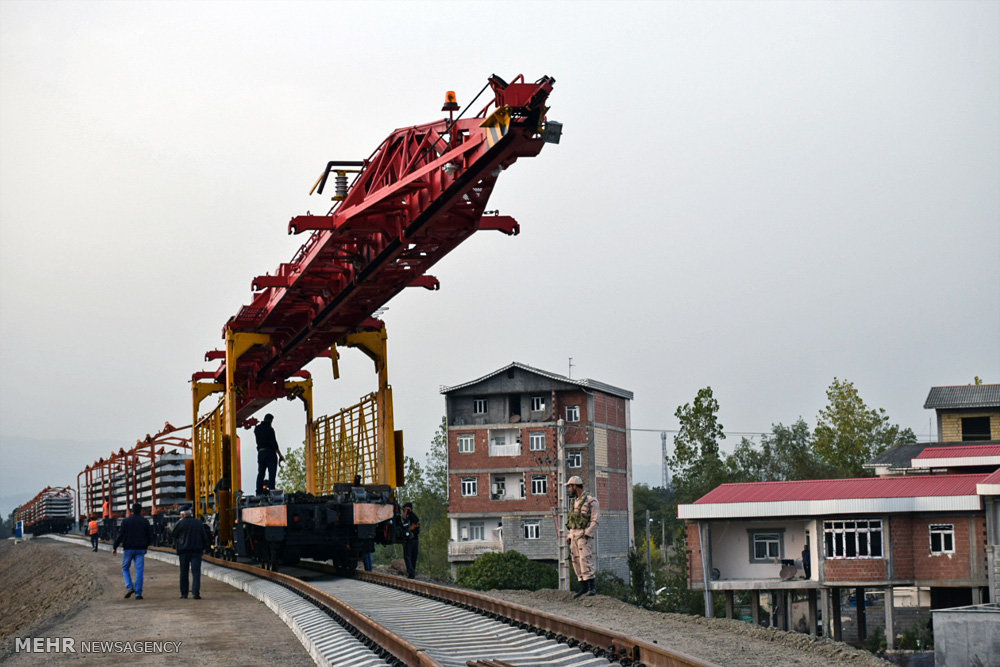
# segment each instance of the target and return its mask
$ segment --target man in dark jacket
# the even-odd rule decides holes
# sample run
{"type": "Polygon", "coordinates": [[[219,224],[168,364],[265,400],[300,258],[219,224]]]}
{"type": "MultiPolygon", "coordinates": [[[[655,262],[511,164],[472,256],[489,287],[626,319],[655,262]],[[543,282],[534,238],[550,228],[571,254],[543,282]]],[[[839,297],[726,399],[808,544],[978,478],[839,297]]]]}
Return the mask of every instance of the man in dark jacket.
{"type": "Polygon", "coordinates": [[[256,494],[261,495],[265,488],[274,490],[276,472],[279,459],[283,460],[272,424],[273,414],[267,414],[262,422],[257,425],[254,430],[258,455],[258,472],[256,480],[256,494]],[[268,473],[268,479],[265,483],[265,472],[268,473]]]}
{"type": "Polygon", "coordinates": [[[191,589],[194,599],[200,599],[200,586],[202,553],[211,545],[211,537],[205,524],[193,516],[190,510],[186,509],[181,512],[181,520],[175,525],[172,534],[179,560],[180,570],[180,596],[183,600],[188,598],[189,584],[188,574],[189,568],[191,573],[191,589]]]}
{"type": "Polygon", "coordinates": [[[411,502],[406,502],[403,506],[402,522],[404,541],[403,552],[408,578],[415,578],[416,566],[419,548],[419,537],[420,527],[419,518],[412,509],[413,506],[411,502]]]}
{"type": "Polygon", "coordinates": [[[129,598],[135,593],[137,600],[143,600],[142,596],[144,565],[144,556],[153,539],[152,525],[141,515],[142,507],[138,502],[132,506],[132,514],[124,520],[113,545],[113,553],[116,553],[119,545],[123,545],[123,561],[122,568],[124,580],[127,589],[124,597],[129,598]],[[134,588],[130,570],[131,562],[135,562],[135,568],[136,574],[134,588]]]}

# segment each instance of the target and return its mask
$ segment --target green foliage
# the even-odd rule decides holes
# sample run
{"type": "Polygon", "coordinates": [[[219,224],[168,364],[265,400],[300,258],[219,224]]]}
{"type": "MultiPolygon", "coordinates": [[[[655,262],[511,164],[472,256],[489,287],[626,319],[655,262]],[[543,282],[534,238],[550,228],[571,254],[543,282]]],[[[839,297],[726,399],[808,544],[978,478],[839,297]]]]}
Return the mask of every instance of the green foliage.
{"type": "Polygon", "coordinates": [[[661,525],[665,522],[667,526],[667,534],[671,532],[676,521],[675,502],[675,494],[672,487],[667,488],[657,487],[651,488],[644,484],[633,485],[633,502],[634,512],[633,516],[634,530],[637,536],[646,532],[645,524],[645,511],[649,510],[653,525],[651,531],[654,543],[660,545],[662,532],[661,525]]]}
{"type": "Polygon", "coordinates": [[[692,503],[728,479],[726,467],[720,456],[719,442],[725,438],[722,425],[718,423],[717,414],[720,406],[713,396],[711,387],[706,387],[698,391],[693,404],[686,404],[677,408],[675,415],[680,423],[680,430],[674,438],[674,452],[666,460],[673,474],[673,482],[678,503],[692,503]]]}
{"type": "Polygon", "coordinates": [[[744,437],[726,462],[730,482],[782,481],[789,480],[819,479],[831,476],[832,471],[816,453],[809,428],[805,421],[800,418],[790,426],[779,423],[771,425],[771,433],[763,435],[759,445],[744,437]]]}
{"type": "Polygon", "coordinates": [[[279,466],[276,476],[277,487],[288,493],[293,492],[304,492],[306,488],[306,477],[305,454],[304,446],[284,452],[284,460],[279,466]]]}
{"type": "Polygon", "coordinates": [[[852,382],[835,378],[827,390],[829,404],[819,414],[814,436],[814,448],[821,460],[829,466],[833,475],[839,477],[857,477],[870,475],[862,465],[891,446],[916,441],[915,435],[910,428],[902,429],[897,425],[890,423],[884,409],[868,409],[852,382]]]}
{"type": "Polygon", "coordinates": [[[556,588],[558,584],[557,570],[552,566],[539,561],[532,561],[522,554],[514,550],[501,553],[486,553],[479,557],[470,565],[459,568],[456,581],[459,585],[478,590],[505,589],[528,590],[534,591],[544,588],[556,588]]]}
{"type": "MultiPolygon", "coordinates": [[[[424,467],[412,457],[404,456],[404,485],[397,489],[397,498],[400,504],[408,501],[413,503],[415,513],[419,516],[421,525],[419,555],[417,565],[417,572],[445,581],[450,581],[450,566],[447,559],[447,547],[451,529],[447,517],[447,424],[444,417],[433,439],[424,467]]],[[[376,561],[383,564],[402,557],[401,547],[397,545],[378,547],[375,556],[376,561]]]]}
{"type": "Polygon", "coordinates": [[[926,650],[934,645],[933,634],[926,623],[920,622],[904,630],[898,642],[898,648],[906,650],[926,650]]]}
{"type": "Polygon", "coordinates": [[[649,608],[652,597],[652,582],[650,573],[646,566],[645,552],[632,547],[628,552],[627,559],[631,583],[629,593],[629,601],[641,607],[649,608]]]}
{"type": "Polygon", "coordinates": [[[629,585],[622,579],[611,571],[598,571],[595,577],[595,588],[598,593],[624,601],[628,601],[629,589],[629,585]]]}
{"type": "Polygon", "coordinates": [[[874,627],[869,633],[864,645],[864,648],[870,652],[877,655],[882,654],[887,650],[887,642],[885,637],[884,630],[880,627],[874,627]]]}
{"type": "Polygon", "coordinates": [[[672,548],[668,551],[667,566],[657,573],[655,587],[664,590],[657,596],[655,608],[660,611],[697,615],[704,615],[704,596],[699,592],[688,589],[688,582],[686,544],[686,528],[682,525],[678,525],[672,535],[672,548]]]}

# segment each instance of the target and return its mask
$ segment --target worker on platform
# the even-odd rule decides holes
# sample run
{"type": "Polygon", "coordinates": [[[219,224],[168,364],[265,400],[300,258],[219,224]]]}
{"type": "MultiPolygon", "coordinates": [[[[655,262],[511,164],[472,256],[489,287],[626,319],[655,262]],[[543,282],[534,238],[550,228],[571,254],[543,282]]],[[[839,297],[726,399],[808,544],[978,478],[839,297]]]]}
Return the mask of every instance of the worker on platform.
{"type": "Polygon", "coordinates": [[[127,589],[124,597],[128,598],[135,594],[137,600],[142,600],[144,565],[144,556],[153,539],[152,525],[142,516],[142,505],[136,502],[132,507],[132,514],[123,520],[121,527],[113,545],[113,554],[116,553],[119,545],[123,545],[123,557],[122,570],[125,584],[127,589]],[[133,562],[135,563],[135,581],[134,587],[130,570],[133,562]]]}
{"type": "Polygon", "coordinates": [[[179,561],[180,579],[180,599],[187,599],[189,590],[189,569],[190,571],[190,590],[195,600],[201,600],[200,589],[202,554],[211,546],[212,539],[207,527],[203,522],[193,516],[190,509],[182,509],[181,514],[181,519],[174,527],[172,535],[179,561]]]}
{"type": "Polygon", "coordinates": [[[283,461],[284,458],[280,451],[272,424],[274,418],[272,414],[267,414],[262,422],[257,425],[254,430],[257,450],[258,472],[256,480],[256,495],[262,495],[265,489],[274,489],[276,473],[279,460],[283,461]],[[267,473],[267,481],[265,481],[265,473],[267,473]]]}
{"type": "Polygon", "coordinates": [[[402,513],[402,520],[404,544],[403,549],[404,560],[407,571],[408,578],[414,578],[416,573],[416,565],[418,557],[419,547],[419,542],[420,522],[419,518],[413,510],[413,506],[411,502],[407,502],[403,504],[402,513]]]}
{"type": "Polygon", "coordinates": [[[88,524],[88,531],[91,541],[93,552],[98,552],[99,528],[99,523],[95,517],[92,517],[88,524]]]}
{"type": "Polygon", "coordinates": [[[573,568],[579,583],[579,589],[573,597],[578,598],[583,595],[596,595],[594,578],[596,573],[594,563],[594,542],[599,524],[600,512],[597,499],[584,491],[582,477],[572,476],[566,484],[573,500],[567,522],[569,533],[567,538],[570,545],[573,568]]]}

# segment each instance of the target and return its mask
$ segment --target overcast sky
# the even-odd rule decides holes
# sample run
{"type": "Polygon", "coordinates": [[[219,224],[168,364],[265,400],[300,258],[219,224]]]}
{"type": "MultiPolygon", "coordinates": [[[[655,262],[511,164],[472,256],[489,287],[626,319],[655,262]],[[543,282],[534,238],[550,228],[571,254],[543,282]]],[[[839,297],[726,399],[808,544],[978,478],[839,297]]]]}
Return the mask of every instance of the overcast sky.
{"type": "MultiPolygon", "coordinates": [[[[305,238],[286,235],[290,217],[330,206],[307,192],[328,160],[363,160],[395,128],[439,119],[445,90],[455,90],[463,107],[492,74],[556,77],[549,116],[564,123],[563,140],[502,174],[489,205],[521,222],[520,236],[478,233],[434,268],[441,291],[409,290],[389,303],[390,377],[409,454],[421,459],[445,409],[439,388],[477,378],[515,360],[554,372],[595,379],[634,391],[632,425],[641,429],[675,429],[674,410],[707,384],[714,388],[725,430],[755,432],[802,417],[813,427],[834,376],[853,380],[865,401],[928,439],[931,413],[921,407],[931,385],[1000,382],[1000,8],[998,2],[675,3],[19,2],[0,2],[0,496],[31,496],[46,485],[72,484],[84,465],[171,422],[191,423],[189,380],[207,350],[220,347],[222,325],[251,297],[250,280],[289,260],[305,238]]],[[[328,363],[313,362],[319,414],[333,413],[376,387],[370,363],[357,352],[346,352],[343,379],[333,384],[328,363]]],[[[659,434],[634,432],[636,481],[660,483],[659,434]]],[[[281,444],[298,445],[304,436],[301,408],[283,401],[272,409],[281,444]]],[[[253,464],[245,437],[245,473],[253,464]]]]}

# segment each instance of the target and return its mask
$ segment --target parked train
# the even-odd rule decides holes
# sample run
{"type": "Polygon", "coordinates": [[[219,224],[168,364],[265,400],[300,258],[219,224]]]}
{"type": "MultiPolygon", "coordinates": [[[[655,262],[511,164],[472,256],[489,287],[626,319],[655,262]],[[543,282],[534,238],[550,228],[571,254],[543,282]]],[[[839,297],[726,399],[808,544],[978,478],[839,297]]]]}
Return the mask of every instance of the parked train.
{"type": "Polygon", "coordinates": [[[19,507],[15,511],[15,521],[21,521],[25,532],[36,536],[48,533],[66,533],[73,529],[75,522],[73,514],[73,491],[68,487],[53,487],[49,486],[44,489],[33,498],[19,507]]]}

